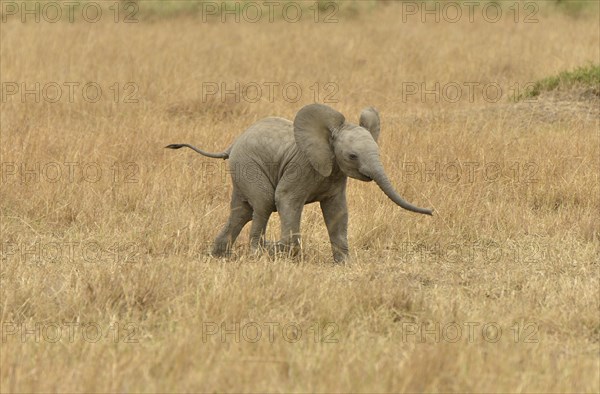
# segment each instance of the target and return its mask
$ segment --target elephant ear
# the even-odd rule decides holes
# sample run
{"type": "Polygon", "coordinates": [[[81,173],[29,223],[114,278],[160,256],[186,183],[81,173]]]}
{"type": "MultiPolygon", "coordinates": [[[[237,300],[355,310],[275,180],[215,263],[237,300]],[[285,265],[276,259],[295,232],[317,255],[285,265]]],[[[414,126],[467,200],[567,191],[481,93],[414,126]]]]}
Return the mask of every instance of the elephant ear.
{"type": "Polygon", "coordinates": [[[363,109],[360,115],[359,125],[364,128],[368,130],[372,135],[373,139],[377,142],[380,132],[380,119],[378,111],[373,107],[369,107],[364,109],[363,109]]]}
{"type": "Polygon", "coordinates": [[[296,143],[301,151],[307,156],[311,164],[318,173],[325,177],[330,176],[333,168],[334,158],[334,153],[330,143],[330,139],[334,130],[340,129],[346,120],[342,114],[328,106],[314,103],[303,107],[297,114],[294,120],[294,135],[296,143]]]}

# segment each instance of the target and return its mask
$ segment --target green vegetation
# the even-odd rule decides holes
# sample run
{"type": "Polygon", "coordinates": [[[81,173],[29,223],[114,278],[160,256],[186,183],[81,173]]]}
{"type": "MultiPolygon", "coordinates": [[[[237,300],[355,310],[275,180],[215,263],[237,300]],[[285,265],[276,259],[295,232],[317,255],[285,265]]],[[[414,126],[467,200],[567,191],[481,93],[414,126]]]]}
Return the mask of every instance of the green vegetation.
{"type": "Polygon", "coordinates": [[[536,81],[531,88],[524,93],[519,95],[516,99],[516,101],[527,98],[535,97],[546,91],[561,90],[566,90],[574,88],[583,88],[587,87],[592,89],[598,93],[600,86],[600,65],[591,65],[579,67],[572,71],[564,71],[556,75],[552,76],[536,81]]]}
{"type": "Polygon", "coordinates": [[[569,15],[574,17],[578,17],[584,15],[589,12],[598,8],[598,1],[580,0],[555,0],[554,4],[554,8],[569,15]]]}

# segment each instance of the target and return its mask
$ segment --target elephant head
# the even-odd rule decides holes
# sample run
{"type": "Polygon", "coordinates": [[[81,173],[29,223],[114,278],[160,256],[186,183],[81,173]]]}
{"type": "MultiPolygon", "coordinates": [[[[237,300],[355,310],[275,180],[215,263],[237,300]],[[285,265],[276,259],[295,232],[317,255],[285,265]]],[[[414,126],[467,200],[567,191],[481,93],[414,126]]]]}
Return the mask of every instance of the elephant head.
{"type": "Polygon", "coordinates": [[[302,108],[297,114],[294,120],[294,137],[299,148],[308,158],[311,164],[317,172],[324,177],[330,176],[335,165],[349,177],[368,182],[373,180],[391,200],[401,207],[410,211],[425,214],[432,215],[432,210],[417,207],[404,200],[394,189],[385,172],[379,156],[379,150],[377,142],[380,130],[380,121],[378,112],[373,107],[365,108],[361,113],[358,125],[347,123],[343,115],[330,107],[322,104],[311,104],[302,108]]]}

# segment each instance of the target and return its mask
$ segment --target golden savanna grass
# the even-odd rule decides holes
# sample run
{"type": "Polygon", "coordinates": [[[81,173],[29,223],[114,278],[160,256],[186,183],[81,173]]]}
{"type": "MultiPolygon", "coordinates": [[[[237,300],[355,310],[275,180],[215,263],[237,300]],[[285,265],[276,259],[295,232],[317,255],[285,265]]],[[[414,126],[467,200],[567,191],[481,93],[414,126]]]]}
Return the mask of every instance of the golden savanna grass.
{"type": "MultiPolygon", "coordinates": [[[[599,127],[597,90],[582,88],[544,94],[527,102],[513,102],[510,97],[536,80],[600,60],[598,8],[575,14],[541,6],[534,23],[515,23],[513,14],[492,24],[477,16],[474,23],[420,22],[417,15],[403,23],[401,3],[380,3],[341,5],[337,23],[263,21],[259,23],[204,21],[199,13],[140,14],[138,23],[114,23],[110,14],[97,23],[23,23],[13,17],[1,25],[2,143],[0,318],[2,325],[0,385],[1,391],[115,392],[119,391],[258,392],[351,392],[454,391],[498,392],[599,392],[599,378],[599,127]],[[270,114],[291,119],[304,104],[326,100],[354,123],[363,107],[374,105],[382,116],[381,155],[389,176],[407,201],[436,210],[432,218],[407,212],[392,204],[374,184],[348,181],[350,263],[333,266],[326,230],[317,203],[305,207],[302,224],[303,254],[296,259],[248,253],[245,228],[230,259],[209,257],[210,244],[227,218],[231,183],[223,161],[207,159],[192,152],[163,150],[168,143],[187,142],[211,151],[221,151],[250,124],[270,114]],[[205,84],[261,85],[262,98],[255,103],[235,95],[201,95],[205,84]],[[55,103],[51,85],[41,97],[6,94],[16,84],[31,87],[59,84],[64,95],[55,103]],[[463,96],[454,103],[447,94],[420,96],[423,87],[433,90],[437,81],[441,89],[461,86],[463,96]],[[96,82],[103,90],[96,104],[82,99],[81,85],[96,82]],[[293,82],[302,89],[298,102],[282,97],[282,86],[293,82]],[[67,82],[80,83],[70,103],[67,82]],[[267,83],[276,83],[271,101],[267,83]],[[407,96],[409,85],[420,91],[407,96]]],[[[270,240],[278,237],[276,214],[268,230],[270,240]]]]}

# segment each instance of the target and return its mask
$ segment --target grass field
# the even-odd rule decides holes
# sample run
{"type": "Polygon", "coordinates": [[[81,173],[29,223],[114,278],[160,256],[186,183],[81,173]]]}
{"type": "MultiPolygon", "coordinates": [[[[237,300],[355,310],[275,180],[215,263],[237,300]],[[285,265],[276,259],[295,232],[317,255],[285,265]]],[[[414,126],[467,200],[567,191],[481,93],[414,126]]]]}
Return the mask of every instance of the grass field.
{"type": "MultiPolygon", "coordinates": [[[[293,13],[249,23],[255,14],[232,13],[224,23],[208,9],[168,12],[139,1],[133,9],[104,2],[102,17],[92,24],[75,11],[73,21],[50,22],[52,9],[40,7],[40,22],[21,20],[22,10],[3,7],[0,44],[2,85],[1,136],[2,187],[0,191],[2,248],[0,318],[2,329],[0,385],[1,392],[418,392],[600,392],[600,289],[599,88],[594,80],[546,92],[515,102],[539,80],[600,63],[600,33],[598,7],[504,3],[498,22],[478,4],[471,22],[466,11],[452,24],[455,14],[438,3],[437,14],[421,20],[422,3],[352,3],[335,7],[302,2],[303,18],[292,24],[293,13]],[[375,105],[382,117],[381,150],[383,164],[400,193],[413,204],[436,209],[433,217],[412,214],[394,205],[373,183],[348,181],[350,263],[335,266],[318,204],[305,206],[302,225],[302,256],[294,259],[248,253],[248,229],[243,230],[232,258],[220,259],[208,255],[212,241],[227,218],[231,185],[225,161],[207,159],[192,152],[164,150],[166,144],[187,142],[211,151],[221,151],[250,124],[270,114],[291,119],[302,106],[317,101],[329,104],[355,123],[362,108],[375,105]]],[[[270,239],[278,238],[278,218],[275,214],[267,231],[270,239]]]]}

